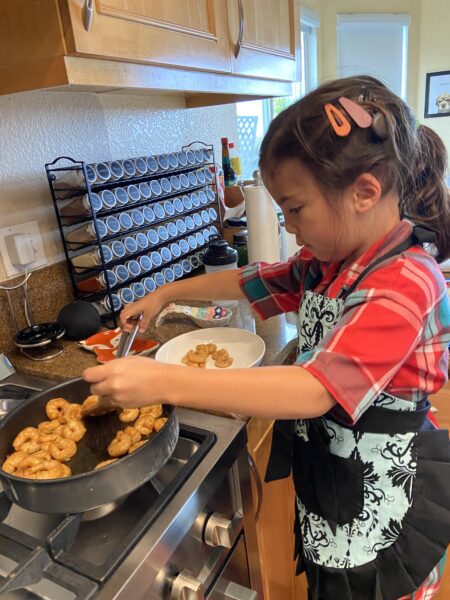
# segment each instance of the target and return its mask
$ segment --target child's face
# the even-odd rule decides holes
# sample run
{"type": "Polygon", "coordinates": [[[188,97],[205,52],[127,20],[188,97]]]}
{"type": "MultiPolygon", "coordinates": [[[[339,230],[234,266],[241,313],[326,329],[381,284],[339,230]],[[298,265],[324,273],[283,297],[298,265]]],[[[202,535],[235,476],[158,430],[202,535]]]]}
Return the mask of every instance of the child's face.
{"type": "Polygon", "coordinates": [[[357,242],[355,238],[355,216],[352,210],[350,191],[346,191],[336,199],[336,205],[332,211],[325,196],[308,169],[295,160],[285,160],[272,176],[265,176],[264,182],[270,194],[281,208],[285,218],[287,231],[295,235],[297,244],[305,247],[318,259],[322,261],[341,261],[348,257],[355,249],[357,242]]]}

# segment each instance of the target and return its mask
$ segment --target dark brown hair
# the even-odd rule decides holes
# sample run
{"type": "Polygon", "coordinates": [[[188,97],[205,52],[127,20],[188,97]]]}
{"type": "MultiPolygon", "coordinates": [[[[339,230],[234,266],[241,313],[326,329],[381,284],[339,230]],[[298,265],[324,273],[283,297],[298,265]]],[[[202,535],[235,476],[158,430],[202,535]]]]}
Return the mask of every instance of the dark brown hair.
{"type": "Polygon", "coordinates": [[[447,165],[447,154],[444,144],[438,135],[426,126],[416,126],[416,119],[410,107],[378,80],[367,75],[340,79],[324,84],[289,107],[273,120],[262,142],[260,150],[260,166],[263,174],[273,175],[282,160],[296,159],[308,168],[330,202],[350,185],[363,173],[371,173],[379,179],[384,195],[395,188],[399,198],[400,216],[410,218],[418,224],[423,224],[436,231],[436,258],[439,262],[450,257],[450,197],[444,181],[447,165]],[[357,102],[381,122],[381,127],[360,128],[347,116],[352,126],[350,134],[346,137],[337,136],[326,116],[324,109],[325,103],[330,103],[346,114],[337,101],[343,96],[357,102]]]}

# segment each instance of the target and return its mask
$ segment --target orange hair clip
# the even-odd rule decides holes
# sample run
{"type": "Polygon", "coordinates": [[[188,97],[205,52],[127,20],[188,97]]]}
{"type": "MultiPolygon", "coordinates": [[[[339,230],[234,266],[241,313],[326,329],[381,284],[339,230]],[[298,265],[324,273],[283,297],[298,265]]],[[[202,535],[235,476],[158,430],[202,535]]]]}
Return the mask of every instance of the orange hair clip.
{"type": "Polygon", "coordinates": [[[338,136],[342,137],[346,137],[350,133],[351,129],[350,123],[343,113],[333,105],[331,103],[327,103],[324,107],[326,115],[333,129],[338,136]]]}

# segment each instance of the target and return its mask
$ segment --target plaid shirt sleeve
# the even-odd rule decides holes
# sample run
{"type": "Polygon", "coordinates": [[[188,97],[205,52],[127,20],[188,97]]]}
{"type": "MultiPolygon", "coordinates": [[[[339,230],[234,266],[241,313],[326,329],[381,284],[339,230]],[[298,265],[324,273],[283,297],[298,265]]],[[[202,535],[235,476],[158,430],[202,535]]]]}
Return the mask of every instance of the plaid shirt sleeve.
{"type": "Polygon", "coordinates": [[[305,286],[305,281],[313,275],[311,267],[314,263],[313,256],[307,251],[302,249],[287,261],[272,264],[262,263],[254,263],[241,268],[239,275],[239,283],[242,290],[254,310],[260,318],[264,319],[287,312],[298,310],[305,286]]]}
{"type": "Polygon", "coordinates": [[[399,257],[388,265],[369,274],[346,300],[342,316],[335,328],[327,334],[313,351],[302,353],[297,363],[309,371],[324,385],[340,406],[335,409],[337,416],[352,424],[369,408],[375,397],[383,390],[402,396],[412,390],[420,390],[423,394],[435,392],[445,383],[450,335],[450,309],[444,279],[426,264],[399,257]],[[398,373],[407,360],[411,367],[398,373]],[[388,387],[395,375],[395,387],[388,387]]]}

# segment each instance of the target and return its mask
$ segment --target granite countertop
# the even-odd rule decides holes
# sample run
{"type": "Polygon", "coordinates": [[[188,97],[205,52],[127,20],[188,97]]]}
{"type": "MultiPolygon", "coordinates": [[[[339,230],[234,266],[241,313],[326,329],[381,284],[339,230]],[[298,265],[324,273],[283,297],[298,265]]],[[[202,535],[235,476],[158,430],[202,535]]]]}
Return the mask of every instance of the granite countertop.
{"type": "MultiPolygon", "coordinates": [[[[85,368],[98,364],[94,354],[82,349],[77,343],[62,340],[63,353],[50,360],[42,361],[34,361],[24,356],[18,349],[7,354],[17,371],[30,375],[61,381],[80,376],[85,368]]],[[[266,352],[262,364],[267,365],[279,360],[280,352],[296,337],[297,333],[294,316],[290,314],[277,316],[263,321],[255,315],[246,301],[241,301],[237,308],[233,309],[233,315],[229,326],[242,328],[256,333],[266,342],[266,352]]],[[[157,340],[161,345],[171,339],[181,334],[198,328],[192,321],[184,317],[174,317],[156,328],[154,319],[150,324],[148,331],[141,337],[157,340]]],[[[204,305],[207,303],[193,302],[188,303],[192,305],[204,305]]]]}

